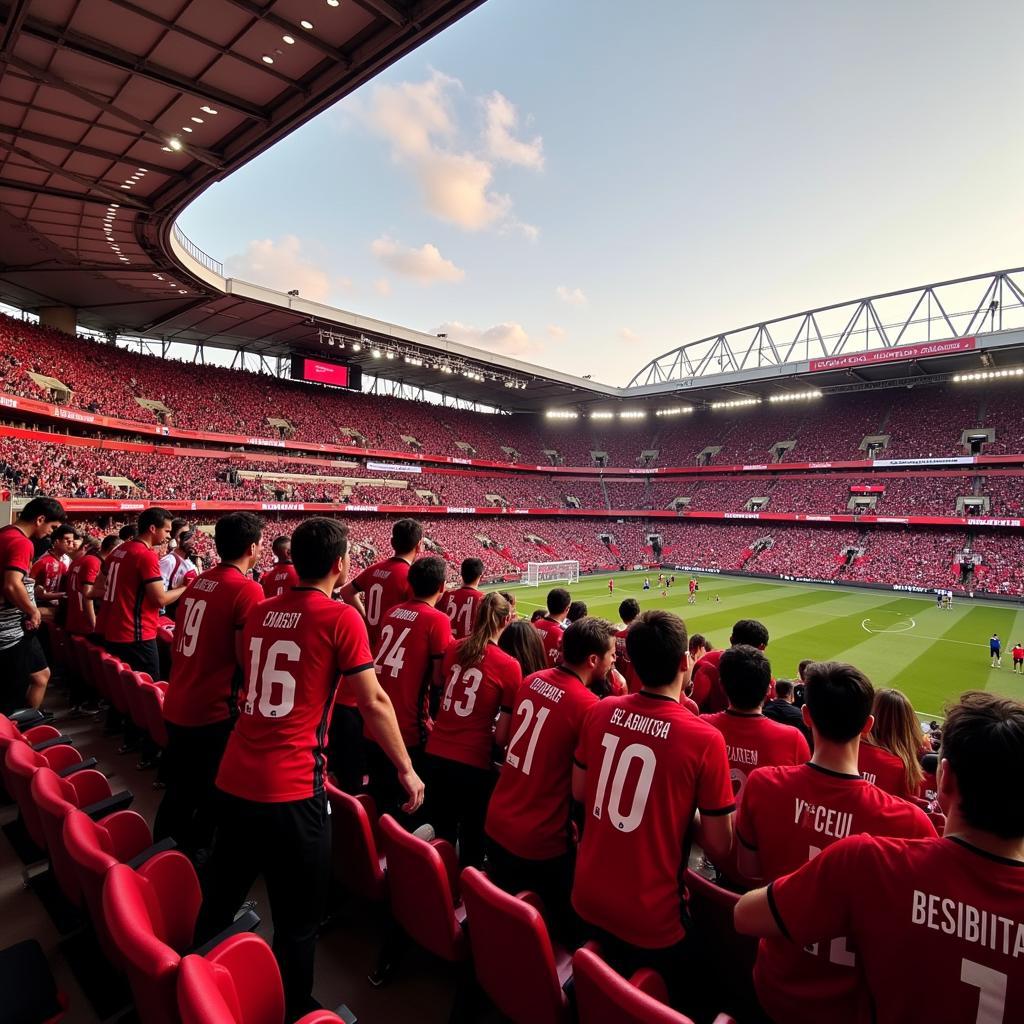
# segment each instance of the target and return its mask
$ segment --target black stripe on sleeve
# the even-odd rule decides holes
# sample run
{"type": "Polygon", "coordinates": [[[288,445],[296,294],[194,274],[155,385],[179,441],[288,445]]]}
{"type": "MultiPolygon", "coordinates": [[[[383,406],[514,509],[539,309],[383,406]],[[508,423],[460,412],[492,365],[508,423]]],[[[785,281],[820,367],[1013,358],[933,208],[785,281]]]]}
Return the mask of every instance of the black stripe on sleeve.
{"type": "Polygon", "coordinates": [[[717,816],[723,816],[735,812],[736,808],[735,803],[724,808],[710,809],[698,808],[702,816],[714,817],[717,816]]]}
{"type": "Polygon", "coordinates": [[[372,662],[347,670],[342,673],[345,676],[350,676],[361,673],[361,672],[374,669],[374,665],[372,662]]]}
{"type": "Polygon", "coordinates": [[[25,576],[29,574],[29,570],[23,568],[20,566],[9,565],[4,567],[4,572],[9,571],[18,572],[25,576]]]}
{"type": "Polygon", "coordinates": [[[155,582],[162,582],[162,576],[158,576],[153,578],[149,578],[142,580],[142,584],[144,585],[155,582]]]}
{"type": "Polygon", "coordinates": [[[773,888],[774,882],[767,885],[767,899],[771,913],[780,932],[786,939],[792,941],[791,936],[779,912],[774,896],[773,888]]]}

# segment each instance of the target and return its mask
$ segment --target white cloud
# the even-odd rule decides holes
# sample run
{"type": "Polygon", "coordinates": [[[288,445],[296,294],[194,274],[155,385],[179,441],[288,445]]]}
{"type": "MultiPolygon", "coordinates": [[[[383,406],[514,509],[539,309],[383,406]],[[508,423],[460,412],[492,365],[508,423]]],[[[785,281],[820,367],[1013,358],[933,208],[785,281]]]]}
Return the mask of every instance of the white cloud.
{"type": "Polygon", "coordinates": [[[566,330],[560,326],[552,324],[547,326],[547,333],[553,340],[562,340],[566,335],[566,330]]]}
{"type": "Polygon", "coordinates": [[[514,356],[523,356],[539,352],[542,346],[530,337],[522,325],[516,322],[505,322],[483,329],[461,323],[455,320],[441,324],[433,333],[445,333],[451,341],[485,349],[492,352],[514,356]]]}
{"type": "Polygon", "coordinates": [[[576,306],[582,306],[587,304],[587,297],[581,288],[571,288],[561,285],[556,288],[556,294],[559,299],[569,305],[576,306]]]}
{"type": "Polygon", "coordinates": [[[267,239],[253,240],[248,243],[245,252],[228,258],[226,268],[228,275],[284,291],[298,289],[302,297],[317,301],[326,301],[331,292],[331,277],[304,253],[302,241],[296,235],[287,235],[278,240],[267,239]]]}
{"type": "Polygon", "coordinates": [[[389,296],[391,293],[391,284],[387,278],[380,278],[374,281],[374,288],[378,295],[385,297],[389,296]]]}
{"type": "Polygon", "coordinates": [[[471,231],[477,231],[504,219],[509,214],[512,204],[510,197],[492,192],[489,188],[493,175],[492,165],[468,153],[451,153],[436,151],[418,162],[418,175],[428,210],[439,218],[471,231]]]}
{"type": "Polygon", "coordinates": [[[459,282],[465,277],[465,272],[449,260],[445,259],[434,244],[427,243],[419,248],[406,247],[386,236],[375,240],[371,245],[371,252],[383,265],[395,272],[415,279],[425,284],[437,282],[459,282]]]}
{"type": "Polygon", "coordinates": [[[514,104],[499,92],[495,91],[482,101],[485,109],[485,126],[484,137],[488,153],[493,159],[537,170],[544,169],[543,139],[538,135],[528,142],[516,138],[514,134],[518,121],[518,112],[514,104]]]}
{"type": "Polygon", "coordinates": [[[391,143],[395,160],[407,156],[424,156],[434,150],[434,137],[451,138],[455,132],[455,124],[452,116],[449,92],[462,86],[458,80],[434,70],[425,82],[403,82],[396,85],[380,85],[374,91],[367,119],[372,129],[391,143]]]}
{"type": "Polygon", "coordinates": [[[641,336],[627,326],[620,329],[619,334],[620,339],[628,344],[635,344],[641,341],[641,336]]]}

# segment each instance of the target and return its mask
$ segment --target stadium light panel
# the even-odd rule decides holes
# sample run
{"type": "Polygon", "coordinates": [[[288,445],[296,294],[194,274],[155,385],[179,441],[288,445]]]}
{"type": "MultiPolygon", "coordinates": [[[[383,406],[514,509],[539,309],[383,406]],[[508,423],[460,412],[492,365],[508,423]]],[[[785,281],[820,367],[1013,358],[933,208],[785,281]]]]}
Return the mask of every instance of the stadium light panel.
{"type": "Polygon", "coordinates": [[[590,413],[590,419],[605,420],[609,420],[614,418],[614,412],[608,411],[594,411],[590,413]]]}
{"type": "Polygon", "coordinates": [[[183,147],[181,141],[175,138],[171,138],[168,143],[171,150],[176,151],[180,151],[183,147]]]}
{"type": "Polygon", "coordinates": [[[1024,376],[1024,367],[1018,367],[1016,368],[1008,368],[992,371],[980,371],[954,375],[953,382],[974,382],[983,380],[1002,379],[1012,377],[1024,376]]]}
{"type": "Polygon", "coordinates": [[[287,34],[282,36],[282,40],[289,45],[293,45],[295,42],[295,38],[287,34]]]}
{"type": "Polygon", "coordinates": [[[371,356],[375,359],[380,358],[381,354],[380,350],[375,348],[371,350],[371,356]]]}
{"type": "Polygon", "coordinates": [[[578,411],[570,410],[547,410],[545,414],[546,418],[557,419],[577,419],[579,415],[578,411]]]}
{"type": "Polygon", "coordinates": [[[300,21],[300,26],[304,29],[308,31],[313,29],[313,25],[310,21],[306,20],[300,21]]]}
{"type": "Polygon", "coordinates": [[[749,399],[714,402],[710,403],[710,408],[717,409],[724,409],[751,406],[761,404],[761,398],[751,398],[749,399]]]}
{"type": "Polygon", "coordinates": [[[640,410],[630,410],[628,411],[622,411],[618,414],[620,419],[626,419],[637,420],[646,418],[647,412],[640,410]]]}
{"type": "Polygon", "coordinates": [[[786,402],[798,400],[822,398],[822,392],[818,390],[807,390],[809,391],[792,392],[788,392],[781,394],[771,395],[768,400],[773,403],[780,402],[786,402]]]}

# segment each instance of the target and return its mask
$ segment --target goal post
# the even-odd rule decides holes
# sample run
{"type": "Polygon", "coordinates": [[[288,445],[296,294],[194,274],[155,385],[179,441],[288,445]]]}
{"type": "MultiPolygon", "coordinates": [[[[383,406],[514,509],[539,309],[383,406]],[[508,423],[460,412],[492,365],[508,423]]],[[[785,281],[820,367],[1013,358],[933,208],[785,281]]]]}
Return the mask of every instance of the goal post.
{"type": "Polygon", "coordinates": [[[525,585],[538,586],[542,584],[558,582],[578,583],[580,577],[578,560],[566,560],[564,561],[536,562],[528,562],[522,581],[525,585]]]}

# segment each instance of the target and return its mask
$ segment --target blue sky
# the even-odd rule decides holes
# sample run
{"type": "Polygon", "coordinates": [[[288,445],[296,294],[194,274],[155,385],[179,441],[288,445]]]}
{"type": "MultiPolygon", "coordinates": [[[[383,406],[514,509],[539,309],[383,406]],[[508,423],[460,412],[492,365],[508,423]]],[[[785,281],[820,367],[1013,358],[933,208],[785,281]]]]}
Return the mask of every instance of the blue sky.
{"type": "Polygon", "coordinates": [[[341,307],[621,385],[646,361],[679,343],[777,315],[875,292],[1022,264],[1024,137],[1016,120],[1024,81],[1018,43],[1024,32],[1024,5],[978,0],[972,6],[940,0],[863,0],[859,3],[644,0],[488,0],[482,7],[206,194],[182,217],[182,229],[237,276],[337,304],[341,307]]]}

